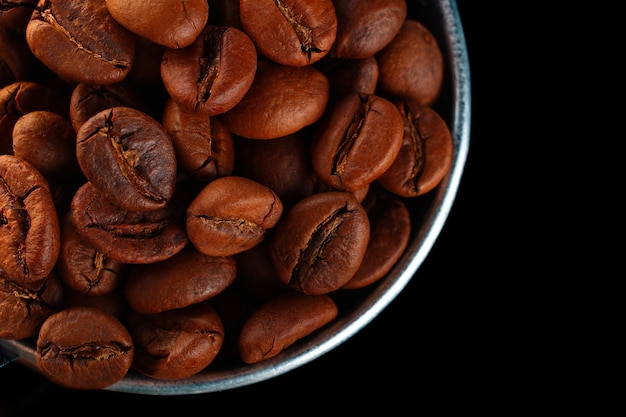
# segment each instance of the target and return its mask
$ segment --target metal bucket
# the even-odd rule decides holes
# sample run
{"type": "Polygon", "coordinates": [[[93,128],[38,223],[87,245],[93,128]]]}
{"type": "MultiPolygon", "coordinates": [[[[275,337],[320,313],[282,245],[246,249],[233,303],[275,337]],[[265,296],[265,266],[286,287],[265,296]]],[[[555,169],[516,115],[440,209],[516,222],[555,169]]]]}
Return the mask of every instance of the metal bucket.
{"type": "MultiPolygon", "coordinates": [[[[310,362],[332,350],[358,332],[391,303],[413,277],[431,249],[444,225],[455,199],[464,168],[469,147],[471,105],[469,60],[461,20],[455,0],[407,0],[410,17],[418,18],[432,31],[444,53],[447,69],[444,90],[435,108],[447,122],[453,135],[454,149],[451,171],[439,186],[414,204],[409,202],[414,228],[409,245],[399,261],[386,277],[350,304],[336,320],[310,337],[300,341],[273,358],[251,365],[243,365],[227,369],[214,369],[210,366],[202,372],[183,380],[169,381],[152,379],[141,375],[132,370],[120,381],[106,388],[111,391],[152,395],[186,395],[222,391],[253,384],[281,375],[310,362]]],[[[32,342],[0,340],[0,365],[13,361],[37,370],[35,348],[32,342]]]]}

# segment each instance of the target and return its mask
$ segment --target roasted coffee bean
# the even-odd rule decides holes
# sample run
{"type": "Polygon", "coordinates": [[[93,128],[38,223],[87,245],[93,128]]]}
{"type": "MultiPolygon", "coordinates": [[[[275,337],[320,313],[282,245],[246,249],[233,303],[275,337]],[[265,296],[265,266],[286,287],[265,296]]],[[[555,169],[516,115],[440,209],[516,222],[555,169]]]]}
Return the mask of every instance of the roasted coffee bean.
{"type": "Polygon", "coordinates": [[[103,85],[119,82],[127,76],[132,66],[135,46],[135,35],[117,23],[107,10],[106,2],[101,0],[40,0],[26,28],[26,40],[34,55],[61,78],[69,81],[103,85]]]}
{"type": "Polygon", "coordinates": [[[277,225],[271,239],[271,257],[279,278],[283,283],[300,292],[313,295],[330,293],[344,286],[357,271],[363,259],[368,244],[370,229],[369,220],[365,210],[351,193],[333,191],[314,194],[301,200],[285,213],[277,225]]]}
{"type": "Polygon", "coordinates": [[[336,318],[338,311],[337,305],[329,295],[308,295],[289,290],[280,293],[269,299],[252,312],[241,329],[238,342],[238,350],[241,358],[245,363],[252,364],[274,357],[292,345],[298,340],[310,335],[336,318]]]}
{"type": "Polygon", "coordinates": [[[297,67],[313,64],[323,58],[330,50],[335,40],[337,28],[337,20],[332,0],[310,0],[306,2],[291,0],[241,0],[239,13],[242,26],[252,39],[260,53],[271,60],[280,64],[297,67]]]}
{"type": "Polygon", "coordinates": [[[164,380],[179,380],[196,374],[211,364],[220,351],[224,340],[224,328],[221,318],[213,307],[207,301],[179,309],[152,314],[140,314],[132,310],[127,313],[126,322],[135,342],[136,350],[132,366],[137,371],[152,378],[164,380]]]}
{"type": "Polygon", "coordinates": [[[172,140],[159,122],[141,111],[127,107],[114,107],[98,112],[82,124],[77,134],[76,155],[82,171],[91,183],[103,196],[114,204],[126,210],[145,211],[160,209],[168,204],[174,192],[177,173],[176,157],[172,140]]]}
{"type": "Polygon", "coordinates": [[[94,115],[101,111],[115,107],[129,107],[150,114],[150,110],[144,93],[133,83],[126,80],[114,84],[106,85],[93,85],[84,83],[80,83],[76,85],[71,94],[69,106],[69,115],[73,128],[77,132],[84,123],[94,115]]]}
{"type": "Polygon", "coordinates": [[[182,48],[191,44],[197,37],[202,29],[207,23],[209,12],[207,0],[187,0],[182,2],[170,1],[118,0],[105,0],[106,8],[117,22],[132,32],[155,43],[171,48],[182,48]]]}
{"type": "Polygon", "coordinates": [[[336,101],[351,93],[375,94],[378,80],[378,65],[375,57],[371,56],[365,58],[340,60],[324,72],[327,76],[329,80],[330,86],[331,101],[336,101]]]}
{"type": "Polygon", "coordinates": [[[66,214],[61,221],[61,248],[56,267],[59,276],[66,285],[79,292],[92,295],[103,295],[114,291],[120,284],[125,267],[123,263],[109,257],[95,249],[92,245],[76,231],[71,221],[70,215],[66,214]]]}
{"type": "Polygon", "coordinates": [[[102,389],[116,383],[124,377],[130,368],[135,351],[132,338],[126,327],[115,317],[97,308],[85,307],[75,307],[62,310],[48,317],[42,325],[36,341],[36,362],[41,373],[55,383],[66,388],[84,390],[102,389]]]}
{"type": "Polygon", "coordinates": [[[131,211],[122,209],[103,197],[90,182],[85,182],[76,192],[72,200],[69,213],[75,229],[84,238],[99,252],[123,263],[138,264],[150,263],[164,260],[181,251],[186,245],[188,241],[180,211],[176,204],[171,203],[161,209],[149,211],[131,211]]]}
{"type": "Polygon", "coordinates": [[[161,73],[163,83],[170,97],[179,104],[185,112],[200,112],[212,116],[221,114],[233,108],[247,92],[253,83],[257,66],[257,54],[253,42],[246,33],[232,27],[207,25],[191,46],[181,49],[167,49],[162,56],[161,73]]]}
{"type": "Polygon", "coordinates": [[[411,235],[411,222],[410,213],[405,203],[398,197],[384,190],[379,186],[373,186],[362,203],[367,212],[370,225],[370,236],[366,252],[358,271],[342,288],[347,289],[363,288],[378,281],[388,274],[390,270],[394,267],[406,249],[411,235]]]}
{"type": "Polygon", "coordinates": [[[312,165],[318,177],[334,189],[351,192],[362,189],[382,175],[393,162],[399,152],[403,135],[403,127],[402,118],[397,108],[388,100],[378,96],[353,93],[346,96],[327,110],[322,119],[317,125],[311,148],[312,165]]]}
{"type": "Polygon", "coordinates": [[[395,38],[383,49],[376,56],[379,67],[379,78],[378,87],[379,93],[392,99],[396,98],[412,100],[416,100],[423,105],[433,105],[439,97],[443,85],[444,71],[444,61],[442,51],[431,31],[419,21],[408,19],[403,23],[401,30],[395,38]]]}
{"type": "Polygon", "coordinates": [[[17,33],[22,34],[25,32],[26,26],[32,14],[34,9],[38,2],[38,0],[2,0],[0,3],[0,28],[6,28],[17,33]]]}
{"type": "Polygon", "coordinates": [[[63,115],[67,113],[64,101],[56,91],[36,82],[28,81],[23,81],[10,84],[0,89],[0,154],[13,154],[12,143],[12,135],[14,126],[19,118],[29,112],[39,110],[45,110],[54,112],[63,115]]]}
{"type": "Polygon", "coordinates": [[[238,136],[255,139],[273,139],[292,134],[316,122],[322,115],[328,102],[329,94],[329,83],[327,77],[319,70],[313,66],[294,67],[277,64],[268,60],[258,61],[257,73],[253,83],[248,92],[234,108],[219,116],[229,129],[238,136]]]}
{"type": "Polygon", "coordinates": [[[234,255],[251,248],[265,239],[269,229],[273,228],[281,217],[283,210],[283,205],[277,194],[268,187],[258,182],[245,177],[235,176],[226,176],[214,180],[206,185],[198,194],[187,209],[186,226],[188,238],[198,251],[211,256],[227,256],[234,255]]]}
{"type": "Polygon", "coordinates": [[[39,281],[28,283],[19,283],[0,273],[0,338],[10,340],[22,340],[36,335],[44,321],[62,308],[62,302],[65,296],[61,283],[54,271],[50,275],[39,281]]]}
{"type": "Polygon", "coordinates": [[[181,308],[208,300],[228,288],[234,282],[237,272],[237,266],[234,258],[226,256],[212,256],[204,255],[189,244],[185,249],[164,261],[143,265],[134,265],[130,271],[124,288],[126,300],[131,308],[140,313],[154,313],[181,308]]]}
{"type": "Polygon", "coordinates": [[[239,174],[257,181],[267,186],[277,193],[285,207],[293,205],[302,198],[312,194],[315,190],[318,179],[312,167],[310,157],[310,145],[311,139],[309,134],[301,130],[293,134],[283,137],[270,140],[258,140],[238,137],[236,141],[236,166],[239,174]]]}
{"type": "Polygon", "coordinates": [[[200,112],[189,113],[182,110],[174,100],[168,99],[163,114],[163,126],[172,139],[179,168],[195,180],[207,182],[219,177],[230,175],[234,171],[235,157],[235,147],[233,135],[218,118],[208,116],[200,112]]]}
{"type": "Polygon", "coordinates": [[[369,57],[374,55],[388,44],[399,32],[403,23],[407,16],[407,6],[405,0],[333,0],[338,22],[336,40],[328,56],[336,58],[356,59],[369,57]]]}
{"type": "Polygon", "coordinates": [[[41,110],[30,112],[20,117],[15,123],[12,136],[13,148],[13,154],[29,162],[45,177],[49,180],[69,180],[80,178],[81,173],[76,156],[76,136],[70,120],[66,117],[50,111],[41,110]]]}
{"type": "Polygon", "coordinates": [[[57,260],[60,249],[60,224],[53,198],[48,183],[39,171],[31,164],[13,155],[0,155],[0,245],[2,252],[0,259],[0,275],[22,282],[29,283],[39,281],[50,274],[57,260]]]}
{"type": "Polygon", "coordinates": [[[427,193],[436,187],[450,170],[451,166],[454,147],[452,136],[447,124],[433,108],[421,105],[414,99],[413,101],[401,101],[396,104],[404,118],[404,136],[401,149],[393,163],[381,177],[377,180],[383,187],[399,196],[411,198],[427,193]]]}

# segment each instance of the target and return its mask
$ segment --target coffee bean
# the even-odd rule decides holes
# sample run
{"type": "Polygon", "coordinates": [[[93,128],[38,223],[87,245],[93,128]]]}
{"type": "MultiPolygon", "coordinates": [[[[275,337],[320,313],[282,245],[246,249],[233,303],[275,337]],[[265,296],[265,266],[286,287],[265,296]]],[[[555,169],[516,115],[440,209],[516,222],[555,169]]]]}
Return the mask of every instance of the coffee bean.
{"type": "Polygon", "coordinates": [[[171,139],[161,124],[143,112],[129,107],[114,107],[98,112],[81,125],[76,138],[76,155],[82,171],[93,186],[108,200],[123,209],[137,211],[146,211],[160,209],[166,206],[172,197],[175,188],[177,169],[174,147],[171,139]]]}
{"type": "Polygon", "coordinates": [[[126,300],[132,309],[140,313],[157,313],[184,307],[205,301],[219,294],[231,285],[235,279],[237,267],[234,258],[227,256],[213,256],[205,255],[198,251],[192,246],[188,245],[184,250],[166,260],[145,265],[135,265],[129,272],[124,288],[126,300]]]}
{"type": "Polygon", "coordinates": [[[61,248],[56,267],[59,275],[63,282],[73,290],[94,296],[107,294],[113,292],[120,284],[125,266],[122,262],[111,258],[100,252],[87,240],[76,231],[71,221],[70,215],[66,213],[61,222],[61,248]]]}
{"type": "Polygon", "coordinates": [[[283,210],[282,202],[276,193],[267,186],[245,177],[235,176],[227,176],[214,180],[205,186],[187,208],[186,226],[187,232],[190,241],[198,251],[211,256],[227,256],[234,255],[255,246],[266,238],[267,230],[273,228],[281,217],[283,210]]]}
{"type": "Polygon", "coordinates": [[[443,83],[444,73],[444,61],[442,52],[435,38],[429,29],[420,22],[412,19],[406,19],[398,35],[375,56],[379,66],[379,77],[378,88],[381,93],[388,97],[415,100],[424,105],[432,106],[440,95],[443,83]]]}
{"type": "Polygon", "coordinates": [[[244,362],[251,364],[274,357],[292,345],[298,340],[308,336],[337,317],[338,311],[336,304],[330,296],[324,295],[308,295],[295,291],[282,292],[271,298],[253,311],[244,324],[239,335],[238,348],[240,356],[244,362]]]}
{"type": "Polygon", "coordinates": [[[451,133],[446,123],[434,109],[428,106],[423,106],[414,100],[409,102],[399,101],[397,105],[403,115],[404,123],[404,136],[401,149],[393,163],[377,180],[382,186],[400,196],[407,197],[416,197],[428,193],[439,184],[450,169],[454,147],[451,133]]]}
{"type": "Polygon", "coordinates": [[[0,155],[0,245],[2,252],[0,259],[0,275],[22,282],[29,283],[41,280],[52,272],[60,251],[60,225],[56,209],[48,183],[42,175],[33,165],[14,155],[0,155]]]}
{"type": "Polygon", "coordinates": [[[88,390],[100,389],[110,386],[124,377],[130,368],[135,351],[133,341],[127,329],[118,319],[99,309],[88,307],[73,307],[58,312],[48,317],[41,327],[36,342],[36,360],[39,370],[52,381],[61,386],[73,389],[88,390]]]}
{"type": "Polygon", "coordinates": [[[68,111],[64,105],[64,101],[56,91],[37,82],[29,81],[22,81],[10,84],[0,89],[0,154],[13,154],[12,143],[12,137],[14,125],[20,117],[32,111],[41,110],[51,111],[63,115],[68,111]]]}
{"type": "Polygon", "coordinates": [[[322,59],[329,51],[334,43],[337,29],[337,18],[335,14],[334,6],[332,0],[310,0],[306,2],[290,0],[241,0],[239,12],[241,23],[245,31],[250,35],[261,54],[277,63],[295,67],[310,65],[322,59]],[[268,27],[274,28],[268,31],[268,27]]]}
{"type": "Polygon", "coordinates": [[[224,328],[221,318],[214,308],[209,303],[198,303],[184,308],[152,314],[140,314],[133,310],[129,311],[126,317],[126,321],[136,346],[136,352],[132,367],[139,372],[152,378],[166,380],[178,380],[186,378],[201,371],[211,364],[220,351],[224,340],[224,328]]]}
{"type": "Polygon", "coordinates": [[[329,55],[335,58],[357,59],[373,56],[387,45],[398,33],[407,16],[407,5],[405,0],[333,0],[338,22],[336,40],[329,55]]]}
{"type": "Polygon", "coordinates": [[[388,100],[378,96],[352,93],[328,108],[323,118],[317,125],[311,148],[312,165],[319,178],[330,186],[337,190],[352,192],[363,188],[382,175],[393,162],[399,152],[402,141],[403,131],[402,118],[397,108],[388,100]]]}
{"type": "Polygon", "coordinates": [[[12,134],[13,154],[29,162],[45,177],[50,180],[70,180],[81,177],[81,173],[76,156],[76,136],[70,120],[66,117],[50,111],[41,110],[27,113],[20,117],[15,123],[12,134]]]}
{"type": "Polygon", "coordinates": [[[135,35],[117,23],[107,9],[105,0],[75,0],[71,1],[55,0],[40,0],[26,28],[26,40],[31,50],[36,57],[63,79],[92,84],[112,84],[123,80],[128,74],[132,66],[135,46],[135,35]]]}
{"type": "Polygon", "coordinates": [[[197,37],[207,22],[209,14],[208,4],[206,0],[187,0],[183,2],[161,1],[148,2],[141,0],[106,0],[105,4],[108,11],[119,24],[132,32],[157,44],[172,48],[182,48],[191,44],[197,37]]]}
{"type": "Polygon", "coordinates": [[[10,340],[23,340],[37,335],[42,324],[48,317],[62,309],[65,292],[59,279],[53,271],[50,275],[38,281],[30,283],[19,282],[0,274],[0,324],[0,338],[10,340]]]}
{"type": "Polygon", "coordinates": [[[336,290],[346,284],[357,271],[364,257],[369,238],[370,226],[366,211],[351,193],[330,191],[314,194],[299,201],[285,213],[276,227],[271,242],[271,255],[278,277],[283,283],[296,290],[311,295],[326,294],[336,290]]]}
{"type": "Polygon", "coordinates": [[[329,83],[327,77],[319,70],[313,66],[297,67],[286,66],[265,60],[259,62],[255,79],[248,92],[234,108],[222,114],[220,118],[232,132],[239,136],[256,139],[271,139],[289,135],[315,123],[322,115],[328,102],[329,92],[329,83]]]}
{"type": "Polygon", "coordinates": [[[186,112],[200,112],[212,116],[221,114],[233,108],[245,95],[254,81],[257,64],[257,53],[251,40],[246,33],[232,27],[207,25],[191,46],[181,49],[167,49],[162,56],[161,74],[164,85],[171,98],[186,112]]]}
{"type": "Polygon", "coordinates": [[[347,289],[353,289],[362,288],[373,284],[386,276],[395,265],[405,251],[411,237],[411,223],[410,212],[407,206],[401,198],[384,190],[379,186],[373,186],[369,191],[362,204],[366,210],[370,224],[370,235],[365,255],[359,269],[342,288],[347,289]]]}
{"type": "Polygon", "coordinates": [[[131,211],[122,209],[103,197],[90,182],[85,182],[76,192],[72,200],[69,213],[74,229],[99,252],[123,263],[136,264],[150,263],[164,260],[181,251],[189,241],[180,217],[180,209],[171,203],[160,209],[148,211],[131,211]]]}
{"type": "Polygon", "coordinates": [[[233,135],[224,125],[219,118],[209,116],[200,112],[185,112],[174,100],[168,99],[163,114],[163,126],[172,139],[179,168],[195,180],[205,183],[214,179],[232,174],[235,162],[235,147],[233,135]]]}

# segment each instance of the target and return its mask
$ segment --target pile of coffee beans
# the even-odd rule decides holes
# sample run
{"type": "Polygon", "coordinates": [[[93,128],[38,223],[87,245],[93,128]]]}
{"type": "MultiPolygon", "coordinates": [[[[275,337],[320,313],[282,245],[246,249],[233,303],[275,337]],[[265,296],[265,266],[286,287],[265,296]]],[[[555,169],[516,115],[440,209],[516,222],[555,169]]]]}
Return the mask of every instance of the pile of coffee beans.
{"type": "Polygon", "coordinates": [[[430,193],[449,172],[454,148],[450,130],[435,108],[444,84],[444,58],[434,36],[418,17],[409,17],[406,0],[188,0],[183,2],[130,0],[1,0],[0,5],[0,338],[34,344],[38,369],[53,382],[72,389],[101,389],[120,381],[131,369],[153,379],[182,380],[206,369],[256,363],[271,358],[335,320],[341,312],[338,297],[375,284],[385,277],[404,253],[414,227],[406,201],[430,193]]]}

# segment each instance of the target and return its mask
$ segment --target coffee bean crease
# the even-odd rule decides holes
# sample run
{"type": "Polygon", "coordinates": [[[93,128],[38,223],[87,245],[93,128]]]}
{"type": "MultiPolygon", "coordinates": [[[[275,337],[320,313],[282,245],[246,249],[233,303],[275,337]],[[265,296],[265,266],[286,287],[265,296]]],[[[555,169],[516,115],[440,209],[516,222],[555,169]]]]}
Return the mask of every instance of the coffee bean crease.
{"type": "Polygon", "coordinates": [[[274,2],[277,8],[285,18],[288,23],[292,26],[301,44],[301,51],[307,55],[309,61],[311,61],[312,53],[322,53],[324,51],[313,45],[313,30],[300,23],[302,19],[300,15],[296,13],[281,0],[275,0],[274,2]]]}
{"type": "Polygon", "coordinates": [[[99,60],[107,63],[117,68],[123,69],[129,67],[131,63],[127,61],[109,58],[105,57],[101,54],[89,49],[71,34],[69,30],[59,23],[53,14],[50,8],[40,11],[40,19],[50,25],[56,30],[63,34],[66,38],[80,50],[99,60]]]}
{"type": "Polygon", "coordinates": [[[349,210],[346,205],[336,210],[326,219],[317,226],[305,246],[299,252],[299,257],[293,270],[289,285],[293,285],[303,281],[310,275],[314,275],[315,265],[320,262],[324,262],[324,254],[326,246],[331,242],[336,235],[338,230],[347,218],[351,216],[353,211],[349,210]]]}
{"type": "Polygon", "coordinates": [[[203,52],[199,59],[200,73],[197,83],[196,109],[210,98],[214,82],[219,74],[221,51],[222,37],[227,28],[221,26],[218,30],[205,31],[202,48],[203,52]]]}

